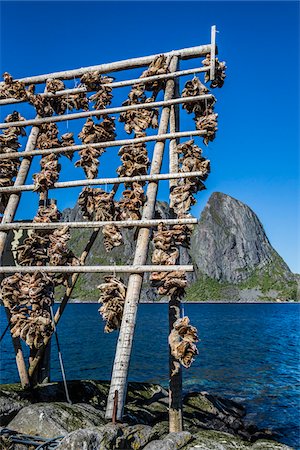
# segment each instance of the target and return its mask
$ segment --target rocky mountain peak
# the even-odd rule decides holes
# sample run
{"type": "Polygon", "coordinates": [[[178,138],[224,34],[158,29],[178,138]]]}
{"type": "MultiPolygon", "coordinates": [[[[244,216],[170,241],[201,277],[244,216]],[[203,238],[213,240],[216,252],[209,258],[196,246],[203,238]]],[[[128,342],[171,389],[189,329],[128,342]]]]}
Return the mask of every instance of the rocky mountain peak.
{"type": "Polygon", "coordinates": [[[195,265],[200,272],[216,280],[237,283],[247,279],[254,270],[259,270],[276,261],[280,263],[284,272],[289,275],[290,271],[288,267],[272,247],[261,223],[256,214],[245,204],[224,193],[214,192],[210,197],[201,215],[199,222],[194,232],[192,246],[192,258],[195,265]]]}

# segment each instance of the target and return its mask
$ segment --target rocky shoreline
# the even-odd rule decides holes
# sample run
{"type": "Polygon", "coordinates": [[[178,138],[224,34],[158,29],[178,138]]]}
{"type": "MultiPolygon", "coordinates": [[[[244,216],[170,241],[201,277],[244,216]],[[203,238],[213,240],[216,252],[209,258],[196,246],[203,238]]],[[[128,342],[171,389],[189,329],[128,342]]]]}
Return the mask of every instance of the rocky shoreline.
{"type": "MultiPolygon", "coordinates": [[[[145,383],[129,383],[123,423],[113,425],[105,420],[105,405],[110,382],[86,380],[87,381],[68,381],[68,388],[72,405],[66,401],[63,385],[60,381],[39,386],[32,390],[24,391],[19,384],[0,385],[0,408],[1,426],[31,436],[38,435],[46,438],[63,437],[57,448],[61,450],[101,450],[117,449],[174,450],[178,449],[187,450],[221,450],[242,449],[265,450],[270,449],[287,450],[292,448],[276,441],[276,435],[268,430],[261,430],[245,421],[245,407],[230,400],[214,396],[206,392],[197,392],[186,394],[183,401],[184,407],[184,433],[168,433],[168,393],[161,385],[145,383]]],[[[18,445],[14,447],[7,446],[8,449],[22,450],[28,447],[18,445]]]]}

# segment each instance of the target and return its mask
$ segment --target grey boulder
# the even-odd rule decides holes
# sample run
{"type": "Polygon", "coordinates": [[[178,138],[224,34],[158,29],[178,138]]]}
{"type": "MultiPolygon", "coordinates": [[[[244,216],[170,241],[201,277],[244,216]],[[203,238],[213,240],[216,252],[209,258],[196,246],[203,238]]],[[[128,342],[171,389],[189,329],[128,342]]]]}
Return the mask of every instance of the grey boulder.
{"type": "Polygon", "coordinates": [[[49,404],[45,403],[40,404],[38,403],[27,406],[22,409],[9,424],[9,428],[28,435],[39,435],[43,437],[52,438],[61,435],[65,435],[80,428],[91,427],[105,424],[104,412],[96,409],[92,406],[87,404],[80,404],[72,405],[65,403],[54,402],[49,404]]]}

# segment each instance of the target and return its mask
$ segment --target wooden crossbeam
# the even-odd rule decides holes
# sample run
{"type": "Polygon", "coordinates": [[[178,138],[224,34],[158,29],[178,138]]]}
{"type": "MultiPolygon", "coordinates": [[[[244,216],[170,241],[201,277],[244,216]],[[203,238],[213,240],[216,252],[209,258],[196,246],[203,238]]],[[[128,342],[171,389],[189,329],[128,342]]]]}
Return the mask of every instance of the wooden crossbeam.
{"type": "MultiPolygon", "coordinates": [[[[206,130],[188,130],[190,131],[185,131],[173,133],[168,133],[160,135],[152,135],[138,138],[117,140],[112,141],[108,141],[97,143],[93,143],[92,146],[94,148],[102,148],[115,147],[127,145],[132,145],[140,143],[156,141],[160,141],[184,137],[200,136],[204,136],[207,132],[206,130]]],[[[78,145],[57,147],[50,149],[39,149],[32,151],[8,152],[0,155],[0,160],[11,159],[17,159],[21,157],[33,156],[40,155],[48,155],[53,153],[57,154],[69,152],[74,152],[79,151],[88,147],[88,145],[80,144],[82,145],[78,145]]]]}
{"type": "Polygon", "coordinates": [[[58,222],[42,223],[36,222],[13,222],[2,225],[0,222],[0,230],[9,230],[16,229],[14,230],[23,229],[40,229],[45,230],[60,229],[64,227],[73,228],[99,228],[108,225],[114,225],[120,227],[155,227],[162,222],[167,225],[188,224],[197,224],[198,219],[190,217],[192,218],[176,219],[167,219],[137,220],[128,220],[120,221],[116,220],[108,221],[95,221],[73,222],[58,222]]]}
{"type": "MultiPolygon", "coordinates": [[[[149,181],[156,182],[162,180],[176,179],[187,178],[195,178],[203,176],[203,171],[197,171],[195,172],[186,172],[174,173],[142,175],[138,176],[130,177],[102,178],[98,179],[87,179],[70,181],[62,182],[56,182],[51,189],[66,188],[85,186],[105,185],[116,184],[131,183],[143,181],[149,181]]],[[[0,187],[0,193],[14,193],[28,191],[33,191],[34,187],[34,184],[29,185],[17,186],[0,187]]]]}
{"type": "Polygon", "coordinates": [[[142,109],[150,109],[173,105],[174,104],[191,103],[212,98],[216,98],[211,94],[204,94],[202,95],[172,99],[145,103],[140,103],[127,106],[121,106],[96,110],[92,110],[76,113],[60,115],[42,118],[11,122],[6,122],[0,123],[0,129],[4,129],[12,127],[25,127],[31,125],[39,125],[49,123],[53,123],[91,117],[118,113],[142,109]]]}
{"type": "MultiPolygon", "coordinates": [[[[133,265],[97,266],[49,266],[51,265],[43,266],[4,266],[0,267],[0,273],[33,273],[37,272],[50,273],[111,273],[109,272],[123,273],[142,274],[148,272],[171,272],[175,270],[193,272],[193,265],[147,265],[134,263],[133,265]]],[[[150,229],[146,229],[148,233],[150,229]]]]}
{"type": "MultiPolygon", "coordinates": [[[[104,64],[69,70],[49,73],[41,75],[26,77],[18,79],[26,84],[37,84],[44,83],[49,78],[58,78],[64,80],[78,78],[87,73],[93,71],[97,71],[100,73],[104,73],[113,72],[130,69],[147,66],[157,57],[161,55],[162,53],[147,56],[132,58],[104,64]]],[[[209,44],[175,50],[163,53],[166,57],[178,56],[182,59],[190,59],[205,56],[208,52],[209,54],[212,46],[209,44]]],[[[3,81],[0,85],[4,84],[3,81]]]]}
{"type": "MultiPolygon", "coordinates": [[[[171,78],[179,77],[197,73],[208,72],[210,71],[210,67],[204,66],[206,67],[202,67],[184,70],[176,72],[146,77],[142,78],[138,78],[101,84],[101,87],[105,87],[108,86],[112,88],[120,88],[130,86],[137,83],[142,84],[158,80],[163,80],[171,78]]],[[[71,89],[65,89],[54,93],[48,92],[41,94],[41,97],[45,97],[50,98],[69,95],[74,94],[92,92],[94,91],[88,89],[84,86],[80,87],[71,89]]],[[[5,105],[9,104],[22,103],[27,101],[11,98],[5,99],[0,99],[0,105],[5,105]]]]}

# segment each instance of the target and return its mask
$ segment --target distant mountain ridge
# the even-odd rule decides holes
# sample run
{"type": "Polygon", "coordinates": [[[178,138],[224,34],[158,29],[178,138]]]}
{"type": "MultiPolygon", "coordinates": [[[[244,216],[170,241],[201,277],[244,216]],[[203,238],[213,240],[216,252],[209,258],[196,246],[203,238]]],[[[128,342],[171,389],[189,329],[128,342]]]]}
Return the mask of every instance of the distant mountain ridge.
{"type": "MultiPolygon", "coordinates": [[[[195,272],[187,274],[189,285],[185,297],[185,301],[224,301],[228,302],[287,301],[299,301],[300,276],[292,273],[287,265],[270,244],[263,227],[256,214],[245,204],[223,193],[213,192],[202,212],[198,223],[194,229],[189,249],[180,248],[180,264],[194,264],[195,272]]],[[[135,250],[135,239],[136,229],[122,229],[124,244],[107,253],[104,248],[102,232],[100,232],[86,261],[86,265],[124,265],[132,263],[135,250]]],[[[96,301],[100,297],[97,287],[103,279],[104,274],[80,274],[73,293],[73,299],[80,301],[96,301]]],[[[71,229],[71,238],[69,245],[76,255],[80,256],[93,230],[80,228],[82,229],[71,229]]],[[[14,236],[10,230],[4,258],[4,265],[15,264],[10,250],[12,239],[15,246],[26,238],[26,233],[18,233],[14,236]]],[[[141,298],[143,302],[159,300],[149,282],[149,274],[145,274],[141,298]]],[[[84,221],[78,203],[72,208],[67,208],[62,213],[62,221],[84,221]]],[[[167,202],[156,202],[156,218],[173,218],[172,213],[167,202]]],[[[146,263],[151,265],[151,255],[154,249],[151,242],[146,263]]],[[[55,293],[58,300],[63,294],[63,289],[59,287],[55,293]]],[[[128,275],[124,274],[122,278],[127,281],[128,275]]]]}
{"type": "MultiPolygon", "coordinates": [[[[245,204],[225,194],[215,191],[210,197],[195,228],[191,241],[190,249],[181,249],[180,262],[185,264],[193,262],[196,271],[189,275],[190,286],[187,292],[186,300],[197,301],[236,301],[297,300],[297,285],[296,276],[292,273],[287,265],[270,244],[263,227],[256,214],[245,204]]],[[[124,236],[124,245],[115,249],[110,253],[105,253],[101,232],[88,259],[88,264],[127,264],[132,262],[135,248],[134,230],[123,230],[124,236]]],[[[75,290],[75,297],[95,300],[98,294],[96,287],[102,277],[97,274],[80,275],[80,281],[75,290]]],[[[72,231],[71,247],[78,256],[83,248],[82,244],[86,242],[91,230],[81,229],[72,231]]],[[[82,213],[76,204],[74,208],[64,209],[62,221],[75,221],[82,220],[82,213]]],[[[170,218],[172,215],[167,202],[157,202],[156,218],[170,218]]],[[[155,295],[149,283],[149,275],[145,274],[145,281],[142,296],[142,301],[151,301],[155,299],[155,295]]],[[[152,245],[151,244],[147,263],[151,262],[152,245]]]]}

